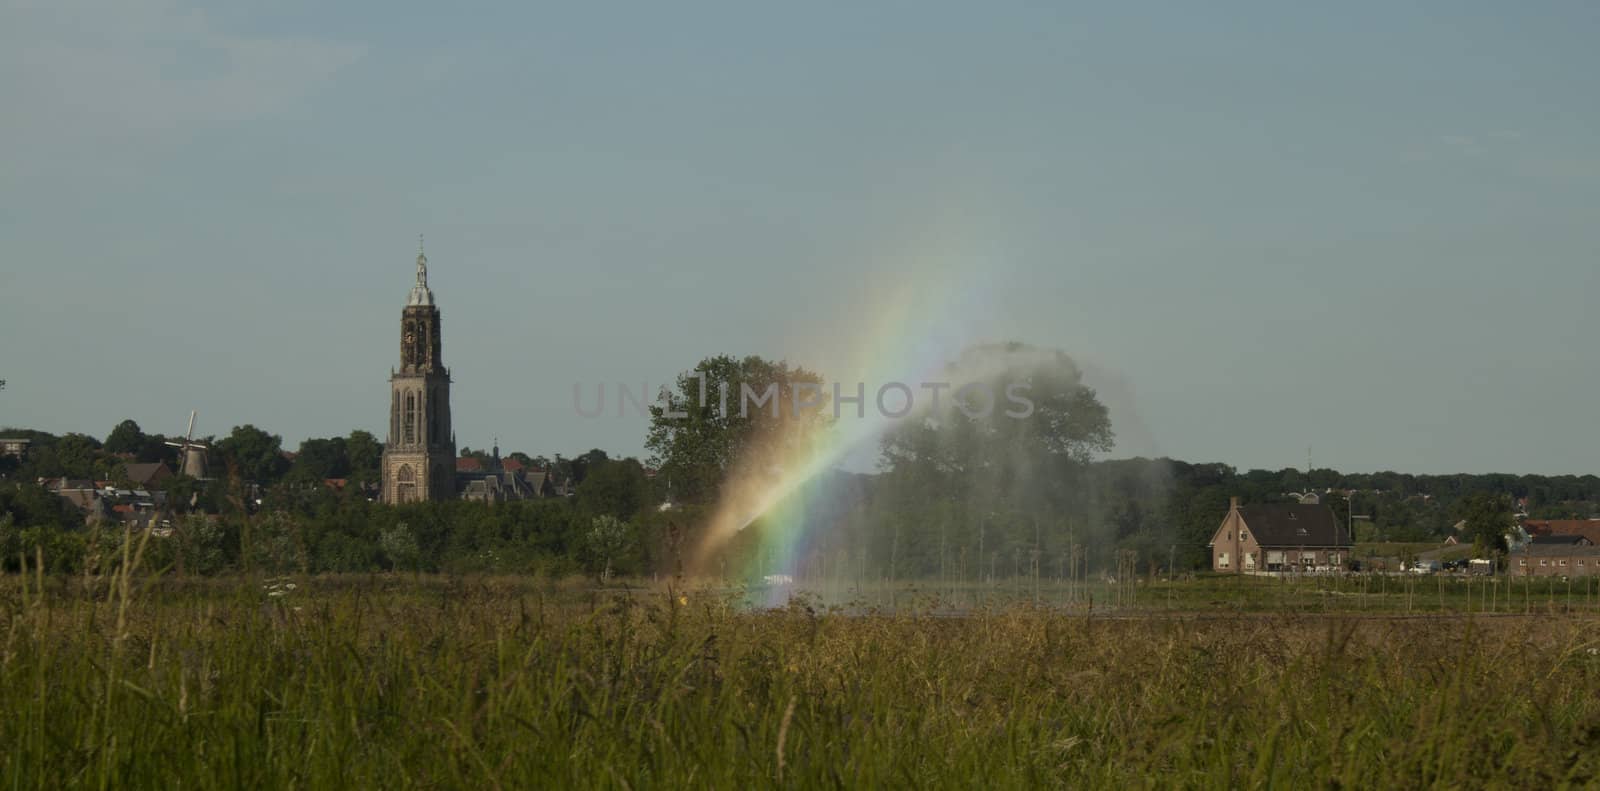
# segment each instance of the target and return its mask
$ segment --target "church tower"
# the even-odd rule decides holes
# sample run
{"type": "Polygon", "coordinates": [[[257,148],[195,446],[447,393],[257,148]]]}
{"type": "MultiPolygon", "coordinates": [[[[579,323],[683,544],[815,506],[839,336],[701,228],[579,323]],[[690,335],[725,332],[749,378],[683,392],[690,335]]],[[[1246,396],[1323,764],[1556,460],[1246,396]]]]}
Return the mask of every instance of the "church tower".
{"type": "Polygon", "coordinates": [[[382,459],[382,501],[387,503],[455,499],[455,448],[449,399],[450,377],[442,362],[440,313],[427,282],[427,262],[419,240],[416,279],[401,317],[401,366],[391,371],[391,403],[388,436],[382,459]]]}

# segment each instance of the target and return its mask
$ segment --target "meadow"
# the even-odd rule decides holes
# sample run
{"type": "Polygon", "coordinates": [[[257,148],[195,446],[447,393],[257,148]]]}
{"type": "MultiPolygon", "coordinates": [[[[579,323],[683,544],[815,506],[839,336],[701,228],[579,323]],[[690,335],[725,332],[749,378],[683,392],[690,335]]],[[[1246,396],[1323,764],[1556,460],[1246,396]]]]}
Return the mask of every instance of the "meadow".
{"type": "Polygon", "coordinates": [[[1600,616],[1561,584],[1496,591],[1494,609],[1430,579],[1398,580],[1378,593],[1351,580],[1288,581],[1221,578],[1068,586],[1025,580],[985,586],[909,585],[858,590],[845,602],[801,592],[776,610],[748,605],[769,592],[663,582],[601,588],[586,580],[398,575],[176,579],[134,575],[53,577],[28,574],[0,580],[0,609],[7,619],[0,669],[0,778],[7,788],[385,787],[390,788],[1136,787],[1539,787],[1600,784],[1600,616]]]}

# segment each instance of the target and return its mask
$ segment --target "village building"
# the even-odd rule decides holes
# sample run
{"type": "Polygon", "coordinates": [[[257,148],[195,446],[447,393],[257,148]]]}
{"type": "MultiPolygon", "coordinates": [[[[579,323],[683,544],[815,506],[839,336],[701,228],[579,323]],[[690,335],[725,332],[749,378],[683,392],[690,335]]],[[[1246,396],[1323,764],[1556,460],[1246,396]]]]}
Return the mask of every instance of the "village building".
{"type": "Polygon", "coordinates": [[[0,438],[0,457],[12,457],[20,460],[25,458],[27,453],[28,447],[31,443],[31,440],[26,438],[0,438]]]}
{"type": "Polygon", "coordinates": [[[123,467],[124,477],[138,488],[144,489],[159,488],[168,480],[174,476],[171,470],[162,462],[150,463],[125,463],[123,467]]]}
{"type": "Polygon", "coordinates": [[[1523,522],[1523,527],[1530,536],[1549,536],[1582,535],[1595,545],[1600,545],[1600,519],[1536,520],[1530,519],[1523,522]]]}
{"type": "Polygon", "coordinates": [[[1214,571],[1247,574],[1319,571],[1339,569],[1350,559],[1353,545],[1350,536],[1326,505],[1294,503],[1240,506],[1238,497],[1230,498],[1229,511],[1210,542],[1214,571]]]}
{"type": "Polygon", "coordinates": [[[1508,572],[1514,576],[1584,576],[1600,574],[1600,547],[1586,536],[1577,534],[1555,535],[1534,535],[1524,547],[1510,553],[1507,564],[1508,572]]]}
{"type": "Polygon", "coordinates": [[[496,443],[487,464],[472,456],[461,457],[457,460],[456,473],[457,486],[461,499],[489,503],[554,497],[558,492],[545,471],[525,467],[519,460],[502,459],[496,443]]]}

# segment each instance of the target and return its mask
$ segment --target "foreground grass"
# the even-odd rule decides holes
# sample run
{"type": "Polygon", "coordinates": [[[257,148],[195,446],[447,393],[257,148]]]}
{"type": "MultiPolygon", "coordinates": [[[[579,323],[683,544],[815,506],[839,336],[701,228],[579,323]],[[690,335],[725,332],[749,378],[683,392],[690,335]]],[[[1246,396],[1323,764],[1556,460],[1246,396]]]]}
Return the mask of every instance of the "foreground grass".
{"type": "Polygon", "coordinates": [[[260,581],[102,585],[64,579],[25,589],[13,578],[0,591],[7,632],[0,660],[0,778],[7,787],[617,787],[945,787],[1544,786],[1600,783],[1600,618],[1571,615],[1405,618],[1357,614],[1223,614],[1199,620],[1176,614],[1103,618],[1017,605],[948,619],[915,614],[847,615],[799,605],[775,612],[750,612],[713,593],[561,593],[526,580],[301,579],[270,597],[260,581]]]}

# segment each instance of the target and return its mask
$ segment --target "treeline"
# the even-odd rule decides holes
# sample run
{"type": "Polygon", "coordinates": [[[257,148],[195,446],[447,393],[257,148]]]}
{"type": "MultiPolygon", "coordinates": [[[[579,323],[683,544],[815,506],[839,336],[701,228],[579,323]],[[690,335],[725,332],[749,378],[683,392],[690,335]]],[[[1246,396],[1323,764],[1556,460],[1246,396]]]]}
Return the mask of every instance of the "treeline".
{"type": "MultiPolygon", "coordinates": [[[[1063,480],[1064,501],[1047,515],[958,492],[938,496],[894,474],[831,474],[812,483],[806,520],[812,543],[801,556],[771,562],[797,561],[799,567],[767,568],[736,553],[760,553],[760,525],[729,547],[729,569],[947,579],[1065,574],[1069,563],[1095,570],[1113,567],[1118,552],[1132,552],[1146,565],[1204,568],[1207,544],[1234,495],[1247,502],[1278,502],[1305,490],[1309,479],[1342,523],[1353,506],[1358,540],[1441,541],[1459,517],[1466,497],[1479,492],[1526,497],[1545,486],[1570,498],[1541,508],[1552,517],[1589,518],[1598,512],[1600,481],[1593,476],[1397,476],[1405,488],[1357,490],[1349,502],[1340,493],[1377,476],[1294,470],[1240,472],[1221,464],[1194,464],[1168,459],[1093,461],[1063,480]]],[[[151,560],[178,573],[203,574],[244,570],[317,573],[397,570],[569,574],[575,573],[670,574],[679,570],[707,508],[687,502],[661,512],[662,488],[635,459],[604,459],[592,453],[575,497],[485,505],[466,501],[382,506],[353,491],[282,483],[267,490],[260,506],[239,507],[223,486],[218,509],[175,507],[168,517],[172,533],[150,543],[151,560]],[[622,535],[597,530],[597,520],[612,518],[622,535]]],[[[0,566],[14,570],[39,547],[52,570],[78,573],[98,554],[114,559],[120,528],[87,528],[79,511],[38,484],[15,480],[0,484],[0,566]]]]}
{"type": "MultiPolygon", "coordinates": [[[[344,437],[306,439],[294,453],[285,453],[279,436],[247,424],[220,438],[208,437],[208,480],[176,475],[153,487],[167,496],[157,512],[157,537],[146,546],[155,567],[187,574],[249,571],[318,573],[393,570],[529,573],[644,573],[658,564],[655,508],[661,497],[638,459],[613,459],[598,448],[570,458],[508,454],[526,466],[543,469],[568,485],[573,496],[489,505],[459,501],[388,506],[370,501],[379,477],[382,447],[369,432],[355,431],[344,437]]],[[[176,472],[180,460],[165,436],[144,434],[133,421],[122,421],[104,442],[88,435],[4,429],[0,436],[29,438],[26,459],[0,458],[0,567],[14,570],[39,551],[52,571],[77,572],[115,561],[123,530],[116,518],[94,520],[43,485],[61,478],[125,483],[128,463],[163,462],[176,472]]],[[[462,455],[490,462],[490,454],[464,447],[462,455]]]]}
{"type": "MultiPolygon", "coordinates": [[[[791,394],[820,389],[821,375],[783,362],[722,356],[705,359],[677,379],[674,414],[655,406],[646,442],[654,477],[638,459],[613,459],[597,449],[572,458],[507,455],[571,485],[572,497],[491,505],[455,502],[387,506],[370,502],[383,446],[368,432],[307,440],[287,454],[279,437],[249,424],[210,439],[210,481],[175,477],[165,482],[169,534],[156,544],[162,563],[180,573],[250,570],[333,572],[385,570],[734,575],[748,573],[965,580],[1034,575],[1047,577],[1123,568],[1206,568],[1209,541],[1234,496],[1246,503],[1282,502],[1314,493],[1360,541],[1441,541],[1493,494],[1508,523],[1514,506],[1536,519],[1600,517],[1600,476],[1350,474],[1328,469],[1237,470],[1227,465],[1160,459],[1101,460],[1115,442],[1110,415],[1069,357],[1058,351],[1008,344],[973,348],[950,367],[950,382],[976,382],[992,394],[1026,381],[1032,410],[1026,420],[965,407],[957,392],[895,425],[881,440],[880,470],[874,474],[822,473],[803,483],[780,508],[759,501],[774,474],[811,467],[810,445],[833,421],[825,404],[806,412],[791,394]],[[740,420],[698,397],[745,383],[777,384],[778,407],[740,420]],[[747,512],[756,518],[710,543],[705,538],[716,513],[747,512]]],[[[116,531],[87,527],[80,513],[35,482],[59,477],[119,480],[129,462],[179,462],[167,437],[146,434],[132,421],[123,421],[102,442],[86,435],[5,430],[33,440],[25,460],[0,459],[0,562],[13,569],[29,548],[44,547],[52,566],[70,571],[93,564],[116,531]]],[[[491,454],[463,447],[461,454],[491,462],[491,454]]]]}
{"type": "MultiPolygon", "coordinates": [[[[1456,523],[1482,511],[1475,494],[1504,495],[1503,521],[1509,527],[1513,503],[1525,505],[1532,516],[1582,518],[1599,514],[1600,478],[1585,476],[1346,474],[1326,469],[1241,472],[1225,464],[1194,464],[1169,459],[1098,460],[1114,445],[1110,413],[1063,352],[1014,343],[973,347],[945,369],[951,384],[943,402],[930,403],[894,425],[881,440],[880,471],[875,476],[817,475],[767,514],[714,546],[709,568],[759,569],[766,574],[842,575],[864,578],[978,580],[1011,576],[1055,577],[1136,566],[1190,568],[1208,567],[1208,545],[1233,496],[1248,504],[1291,501],[1315,494],[1358,541],[1443,541],[1456,523]],[[1025,382],[1032,409],[1024,418],[982,408],[981,398],[961,404],[961,391],[1002,393],[1025,382]]],[[[701,392],[737,391],[740,382],[776,382],[779,393],[795,392],[824,380],[819,374],[761,358],[709,357],[678,378],[675,399],[679,416],[655,408],[648,443],[664,471],[695,485],[684,489],[694,502],[708,504],[761,488],[759,479],[768,468],[804,465],[809,423],[826,422],[831,410],[807,413],[780,397],[781,411],[762,420],[770,425],[728,420],[701,392]],[[754,487],[739,477],[756,475],[754,487]]]]}
{"type": "MultiPolygon", "coordinates": [[[[491,504],[457,501],[390,506],[371,502],[355,490],[281,483],[268,490],[259,504],[225,493],[215,511],[180,503],[165,511],[147,548],[148,566],[179,574],[398,571],[574,574],[582,572],[640,574],[667,563],[659,556],[664,525],[649,506],[653,494],[642,465],[632,459],[594,461],[573,497],[491,504]]],[[[113,521],[86,524],[81,512],[35,482],[0,482],[0,566],[14,571],[40,553],[50,571],[69,573],[107,568],[118,559],[125,528],[113,521]]]]}

